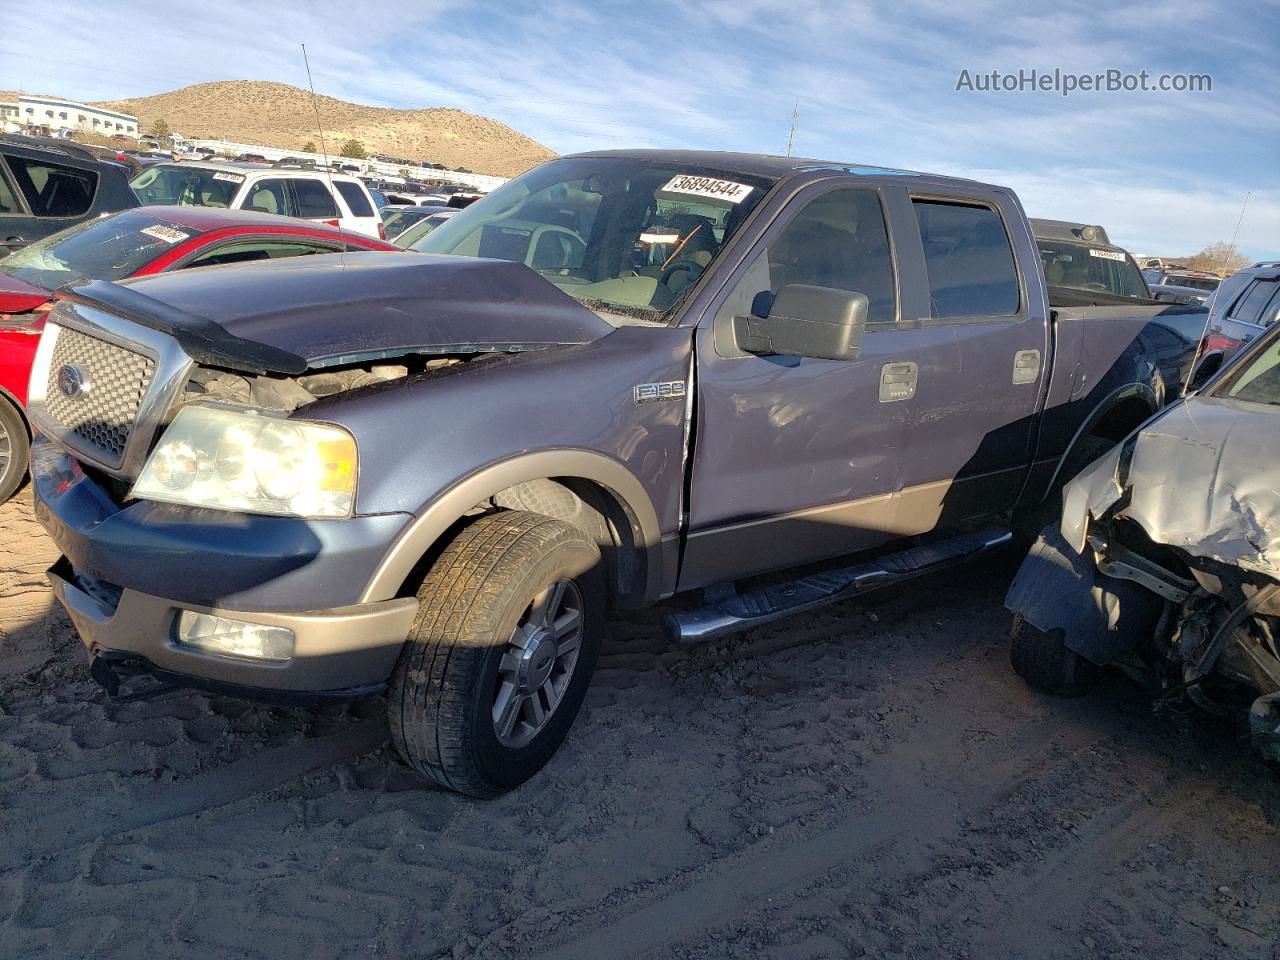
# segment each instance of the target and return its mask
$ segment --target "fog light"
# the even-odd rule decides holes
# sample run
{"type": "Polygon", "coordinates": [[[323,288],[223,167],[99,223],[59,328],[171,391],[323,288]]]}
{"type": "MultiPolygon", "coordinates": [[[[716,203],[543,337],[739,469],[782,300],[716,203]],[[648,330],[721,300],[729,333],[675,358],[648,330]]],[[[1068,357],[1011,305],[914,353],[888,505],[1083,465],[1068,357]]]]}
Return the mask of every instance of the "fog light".
{"type": "Polygon", "coordinates": [[[183,610],[178,618],[176,638],[177,645],[223,656],[280,662],[289,660],[293,655],[295,638],[293,631],[285,627],[259,624],[183,610]]]}

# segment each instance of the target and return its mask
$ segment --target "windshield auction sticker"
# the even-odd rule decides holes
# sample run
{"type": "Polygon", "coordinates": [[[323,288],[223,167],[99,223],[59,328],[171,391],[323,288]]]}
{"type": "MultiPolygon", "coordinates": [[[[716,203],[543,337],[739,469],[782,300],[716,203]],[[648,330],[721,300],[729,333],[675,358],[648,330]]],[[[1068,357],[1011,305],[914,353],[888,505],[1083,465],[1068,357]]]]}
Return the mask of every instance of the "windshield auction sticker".
{"type": "Polygon", "coordinates": [[[736,204],[746,198],[752,190],[752,186],[729,181],[691,175],[677,175],[661,188],[661,192],[690,195],[722,200],[736,204]]]}
{"type": "Polygon", "coordinates": [[[1125,261],[1125,255],[1121,252],[1101,250],[1090,247],[1089,252],[1091,256],[1110,260],[1121,261],[1125,261]]]}
{"type": "Polygon", "coordinates": [[[212,177],[213,180],[230,182],[239,184],[246,178],[242,175],[232,173],[220,172],[215,172],[212,177]]]}
{"type": "Polygon", "coordinates": [[[177,243],[189,238],[189,234],[179,230],[166,226],[157,224],[140,229],[141,233],[155,238],[170,244],[177,243]]]}

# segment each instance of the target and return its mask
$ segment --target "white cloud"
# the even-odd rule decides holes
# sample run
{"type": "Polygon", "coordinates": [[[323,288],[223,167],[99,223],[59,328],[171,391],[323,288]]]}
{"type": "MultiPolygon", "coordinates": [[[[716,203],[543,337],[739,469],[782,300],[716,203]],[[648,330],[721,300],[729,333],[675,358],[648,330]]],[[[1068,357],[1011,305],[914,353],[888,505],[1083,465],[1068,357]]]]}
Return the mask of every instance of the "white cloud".
{"type": "Polygon", "coordinates": [[[785,147],[793,103],[800,101],[796,153],[964,174],[983,170],[1027,192],[1029,209],[1071,219],[1095,219],[1139,245],[1195,248],[1229,235],[1245,191],[1257,190],[1242,230],[1242,243],[1274,257],[1280,250],[1272,188],[1280,115],[1273,102],[1277,71],[1269,39],[1280,32],[1280,3],[1255,5],[1248,24],[1222,0],[1175,0],[1162,4],[1060,0],[1047,9],[1007,0],[750,0],[662,1],[640,6],[605,0],[547,0],[539,4],[382,0],[356,5],[341,0],[199,3],[189,0],[119,3],[108,18],[87,0],[71,0],[44,10],[60,27],[56,40],[40,49],[0,36],[0,89],[17,87],[91,99],[148,94],[210,79],[266,79],[305,85],[299,41],[307,42],[318,92],[385,106],[451,106],[495,117],[561,152],[626,146],[693,147],[779,152],[785,147]],[[1079,95],[955,93],[959,70],[1049,68],[1074,70],[1117,69],[1213,73],[1212,94],[1079,95]]]}

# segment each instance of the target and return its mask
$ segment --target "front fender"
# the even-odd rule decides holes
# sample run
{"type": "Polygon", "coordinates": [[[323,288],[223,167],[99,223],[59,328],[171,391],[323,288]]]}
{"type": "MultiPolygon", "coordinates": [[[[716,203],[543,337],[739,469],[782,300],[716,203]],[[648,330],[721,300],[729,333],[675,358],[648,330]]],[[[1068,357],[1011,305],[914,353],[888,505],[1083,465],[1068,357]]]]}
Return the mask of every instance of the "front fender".
{"type": "Polygon", "coordinates": [[[1155,627],[1161,608],[1161,599],[1135,583],[1108,577],[1096,570],[1091,553],[1074,551],[1057,530],[1049,528],[1041,536],[1024,561],[1006,596],[1005,606],[1042,631],[1062,630],[1066,647],[1099,666],[1105,665],[1130,650],[1155,627]]]}
{"type": "Polygon", "coordinates": [[[667,565],[657,514],[643,484],[620,463],[601,454],[583,450],[546,450],[523,455],[479,470],[434,498],[398,537],[384,557],[364,591],[361,602],[372,602],[394,598],[418,562],[465,513],[476,505],[517,484],[548,478],[574,478],[598,484],[612,495],[632,524],[631,538],[641,556],[645,571],[640,591],[645,599],[653,599],[665,589],[667,565]]]}

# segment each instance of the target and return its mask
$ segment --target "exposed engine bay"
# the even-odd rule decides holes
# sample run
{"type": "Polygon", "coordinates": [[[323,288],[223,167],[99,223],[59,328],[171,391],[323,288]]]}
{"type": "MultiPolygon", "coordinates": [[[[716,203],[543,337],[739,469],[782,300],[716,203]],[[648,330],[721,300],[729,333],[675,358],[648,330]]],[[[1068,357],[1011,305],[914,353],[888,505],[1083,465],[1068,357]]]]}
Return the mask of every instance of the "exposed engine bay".
{"type": "Polygon", "coordinates": [[[1260,406],[1211,397],[1194,397],[1169,410],[1084,471],[1066,487],[1061,527],[1047,529],[1033,548],[1011,588],[1005,605],[1041,632],[1058,634],[1066,650],[1096,666],[1114,665],[1158,688],[1160,705],[1184,697],[1207,711],[1224,716],[1248,712],[1251,741],[1261,754],[1280,763],[1280,496],[1274,479],[1280,460],[1280,438],[1275,438],[1276,413],[1260,406]]]}
{"type": "Polygon", "coordinates": [[[295,376],[268,374],[255,375],[201,367],[192,371],[182,396],[182,403],[203,399],[256,407],[273,412],[290,413],[317,400],[411,377],[434,376],[461,369],[463,365],[497,360],[503,354],[473,353],[442,356],[417,355],[397,357],[394,362],[369,363],[319,369],[295,376]]]}

